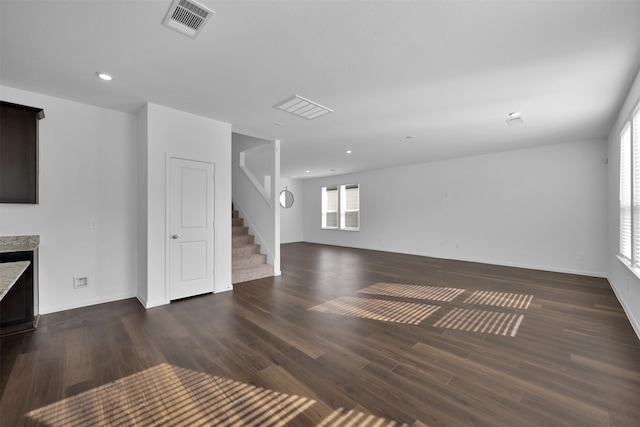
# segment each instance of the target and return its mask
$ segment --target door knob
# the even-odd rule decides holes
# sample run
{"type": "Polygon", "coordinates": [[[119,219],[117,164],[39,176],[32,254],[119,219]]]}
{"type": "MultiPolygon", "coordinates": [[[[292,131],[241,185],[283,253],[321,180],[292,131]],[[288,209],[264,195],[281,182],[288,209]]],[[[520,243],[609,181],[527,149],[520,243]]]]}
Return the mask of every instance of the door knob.
{"type": "Polygon", "coordinates": [[[179,235],[178,234],[174,234],[170,237],[173,239],[178,239],[179,237],[179,235]]]}

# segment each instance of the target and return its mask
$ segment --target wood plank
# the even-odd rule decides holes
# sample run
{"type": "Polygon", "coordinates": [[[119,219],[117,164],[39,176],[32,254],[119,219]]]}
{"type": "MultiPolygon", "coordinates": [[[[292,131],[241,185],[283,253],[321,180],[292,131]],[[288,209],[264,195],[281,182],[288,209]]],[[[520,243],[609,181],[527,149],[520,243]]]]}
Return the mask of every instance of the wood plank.
{"type": "MultiPolygon", "coordinates": [[[[0,401],[0,425],[5,426],[17,426],[25,424],[25,414],[35,406],[32,405],[33,395],[33,387],[36,380],[36,375],[35,368],[40,358],[39,352],[30,352],[19,355],[13,364],[10,377],[7,382],[4,392],[0,401]]],[[[3,346],[2,353],[4,355],[5,348],[3,346]]]]}
{"type": "Polygon", "coordinates": [[[289,394],[293,394],[299,396],[306,396],[314,402],[304,412],[304,421],[297,420],[304,425],[316,425],[332,413],[333,409],[323,402],[320,397],[316,396],[312,388],[309,387],[278,365],[273,365],[259,372],[259,376],[264,380],[266,386],[272,390],[277,390],[289,394]]]}
{"type": "Polygon", "coordinates": [[[63,387],[66,389],[76,385],[93,379],[93,369],[91,355],[89,348],[89,341],[86,329],[75,329],[68,335],[65,344],[63,383],[63,387]]]}

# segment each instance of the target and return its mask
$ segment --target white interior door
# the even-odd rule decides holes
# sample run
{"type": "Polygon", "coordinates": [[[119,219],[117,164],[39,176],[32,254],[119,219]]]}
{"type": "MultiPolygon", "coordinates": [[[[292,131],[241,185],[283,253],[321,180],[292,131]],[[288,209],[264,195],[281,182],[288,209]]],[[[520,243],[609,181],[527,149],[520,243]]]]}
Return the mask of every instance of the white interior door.
{"type": "Polygon", "coordinates": [[[210,163],[170,158],[170,217],[169,252],[170,300],[178,299],[214,291],[214,165],[210,163]]]}

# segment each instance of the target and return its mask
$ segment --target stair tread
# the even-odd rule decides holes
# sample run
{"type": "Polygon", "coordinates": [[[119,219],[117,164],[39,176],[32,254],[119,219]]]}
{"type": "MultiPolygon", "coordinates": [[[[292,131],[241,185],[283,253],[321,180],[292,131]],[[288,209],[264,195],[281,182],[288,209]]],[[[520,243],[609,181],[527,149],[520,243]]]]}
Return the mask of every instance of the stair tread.
{"type": "Polygon", "coordinates": [[[232,261],[232,266],[233,270],[253,266],[268,265],[266,262],[266,256],[262,254],[251,254],[247,255],[233,256],[232,261]]]}
{"type": "Polygon", "coordinates": [[[263,278],[273,276],[273,267],[267,264],[263,264],[253,267],[249,267],[237,268],[233,270],[232,277],[232,283],[235,284],[263,278]]]}
{"type": "Polygon", "coordinates": [[[252,242],[241,242],[234,244],[233,247],[236,248],[244,247],[255,246],[259,247],[260,245],[257,244],[252,242]]]}
{"type": "Polygon", "coordinates": [[[266,255],[258,252],[259,253],[239,254],[231,254],[235,256],[231,257],[235,260],[236,259],[257,258],[261,258],[266,257],[266,255]]]}
{"type": "Polygon", "coordinates": [[[235,236],[248,235],[248,227],[244,226],[232,226],[232,235],[235,236]]]}
{"type": "Polygon", "coordinates": [[[241,243],[236,243],[232,245],[232,248],[234,249],[238,248],[237,249],[253,247],[259,247],[261,246],[257,244],[252,242],[239,242],[241,243]]]}
{"type": "Polygon", "coordinates": [[[232,249],[240,249],[245,250],[248,248],[255,247],[253,246],[260,248],[260,246],[253,242],[244,242],[240,243],[238,242],[234,242],[232,245],[232,249]]]}
{"type": "Polygon", "coordinates": [[[258,245],[254,244],[250,244],[245,245],[239,245],[233,246],[232,251],[233,253],[238,255],[259,253],[260,249],[258,245]]]}
{"type": "Polygon", "coordinates": [[[249,234],[240,234],[234,235],[232,234],[233,243],[236,244],[241,243],[239,244],[245,243],[249,243],[253,244],[254,238],[254,236],[249,234]]]}
{"type": "Polygon", "coordinates": [[[239,272],[249,271],[268,270],[273,270],[273,266],[272,266],[268,264],[259,264],[254,266],[240,267],[239,267],[233,270],[239,272]]]}

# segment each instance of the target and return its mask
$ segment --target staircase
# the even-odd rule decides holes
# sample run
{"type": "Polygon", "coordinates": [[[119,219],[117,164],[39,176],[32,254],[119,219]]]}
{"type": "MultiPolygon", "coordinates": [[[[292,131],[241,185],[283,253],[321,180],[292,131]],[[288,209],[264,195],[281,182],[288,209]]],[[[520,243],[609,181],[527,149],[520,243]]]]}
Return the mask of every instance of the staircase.
{"type": "Polygon", "coordinates": [[[244,220],[239,217],[239,212],[232,207],[232,283],[234,284],[262,278],[269,277],[274,275],[273,266],[267,264],[266,255],[260,253],[260,246],[254,243],[254,236],[248,233],[248,227],[244,226],[244,220]]]}

